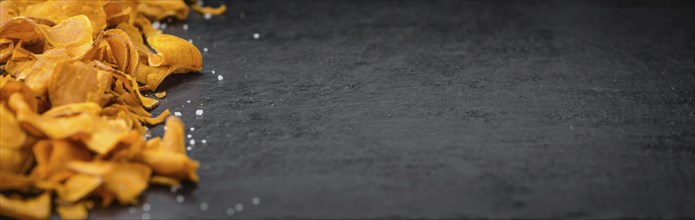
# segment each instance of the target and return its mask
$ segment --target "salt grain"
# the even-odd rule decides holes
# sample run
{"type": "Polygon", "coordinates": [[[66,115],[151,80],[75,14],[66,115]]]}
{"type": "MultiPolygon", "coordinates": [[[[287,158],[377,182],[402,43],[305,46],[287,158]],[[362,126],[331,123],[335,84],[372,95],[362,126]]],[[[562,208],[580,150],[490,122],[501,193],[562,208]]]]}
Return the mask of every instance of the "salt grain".
{"type": "Polygon", "coordinates": [[[176,201],[179,203],[182,203],[185,199],[183,195],[179,195],[176,197],[176,201]]]}
{"type": "Polygon", "coordinates": [[[195,145],[195,139],[191,139],[189,142],[190,145],[195,145]]]}
{"type": "Polygon", "coordinates": [[[145,203],[145,205],[144,203],[142,209],[147,212],[148,211],[152,208],[151,207],[149,203],[145,203]]]}
{"type": "Polygon", "coordinates": [[[234,215],[235,211],[233,208],[228,208],[226,212],[227,215],[230,216],[234,215]]]}
{"type": "Polygon", "coordinates": [[[187,134],[187,138],[191,138],[193,136],[191,134],[187,134]]]}
{"type": "Polygon", "coordinates": [[[194,127],[190,127],[189,130],[191,131],[195,131],[195,128],[194,127]]]}
{"type": "Polygon", "coordinates": [[[182,30],[188,30],[188,25],[186,24],[184,24],[182,28],[184,29],[182,30]]]}
{"type": "Polygon", "coordinates": [[[160,24],[162,25],[160,26],[162,30],[166,29],[167,28],[167,24],[166,23],[162,23],[164,24],[160,24]]]}
{"type": "Polygon", "coordinates": [[[239,211],[243,211],[244,207],[243,204],[238,203],[235,207],[236,211],[241,212],[239,211]]]}
{"type": "Polygon", "coordinates": [[[185,101],[188,103],[191,103],[191,101],[189,100],[185,101]]]}
{"type": "Polygon", "coordinates": [[[199,110],[196,110],[195,114],[199,116],[203,114],[204,111],[201,109],[197,109],[199,110]]]}
{"type": "Polygon", "coordinates": [[[128,210],[129,213],[131,214],[135,214],[137,211],[138,210],[134,207],[130,207],[128,210]]]}
{"type": "Polygon", "coordinates": [[[214,74],[216,73],[215,70],[212,70],[211,73],[214,74]]]}
{"type": "Polygon", "coordinates": [[[204,52],[208,52],[208,48],[206,47],[204,47],[203,50],[204,52]]]}
{"type": "Polygon", "coordinates": [[[192,39],[188,39],[189,44],[190,43],[193,43],[193,40],[192,39]]]}
{"type": "Polygon", "coordinates": [[[259,39],[260,38],[260,34],[258,33],[254,33],[253,36],[254,39],[259,39]]]}
{"type": "Polygon", "coordinates": [[[189,146],[186,148],[187,151],[191,151],[192,150],[191,146],[189,146]]]}
{"type": "Polygon", "coordinates": [[[254,197],[252,200],[252,204],[255,205],[259,205],[260,203],[260,199],[258,197],[254,197]]]}
{"type": "Polygon", "coordinates": [[[218,77],[217,77],[219,81],[223,80],[224,77],[222,75],[218,75],[218,77]]]}
{"type": "Polygon", "coordinates": [[[160,27],[160,22],[156,21],[152,23],[152,27],[155,29],[159,29],[160,27]]]}
{"type": "Polygon", "coordinates": [[[208,208],[208,204],[204,202],[200,204],[200,208],[202,211],[206,211],[208,208]]]}
{"type": "Polygon", "coordinates": [[[208,13],[207,12],[204,16],[205,19],[208,20],[212,18],[212,14],[208,13]]]}
{"type": "Polygon", "coordinates": [[[206,144],[207,143],[206,139],[202,139],[201,142],[202,144],[206,144]]]}
{"type": "Polygon", "coordinates": [[[143,213],[141,217],[142,217],[143,220],[149,220],[150,218],[150,214],[148,213],[143,213]]]}
{"type": "Polygon", "coordinates": [[[182,115],[181,112],[174,112],[175,117],[176,116],[180,116],[179,117],[182,115]]]}

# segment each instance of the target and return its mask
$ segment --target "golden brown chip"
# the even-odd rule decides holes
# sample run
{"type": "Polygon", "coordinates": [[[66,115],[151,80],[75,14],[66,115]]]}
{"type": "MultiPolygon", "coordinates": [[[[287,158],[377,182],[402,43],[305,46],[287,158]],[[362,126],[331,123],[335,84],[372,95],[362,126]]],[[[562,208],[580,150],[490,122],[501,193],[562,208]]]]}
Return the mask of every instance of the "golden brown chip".
{"type": "Polygon", "coordinates": [[[74,220],[87,219],[88,214],[87,209],[85,202],[77,202],[79,203],[63,204],[59,204],[57,208],[58,213],[62,219],[67,219],[74,220]]]}
{"type": "Polygon", "coordinates": [[[190,7],[193,9],[197,12],[204,14],[219,15],[224,14],[226,11],[226,5],[223,4],[216,8],[207,6],[201,6],[197,4],[194,4],[190,7]]]}
{"type": "Polygon", "coordinates": [[[46,192],[39,196],[38,197],[25,200],[21,199],[13,198],[9,198],[1,194],[0,195],[0,214],[14,218],[21,219],[48,219],[50,215],[51,206],[51,198],[50,193],[46,192]]]}
{"type": "Polygon", "coordinates": [[[75,202],[85,197],[102,184],[103,181],[101,177],[84,174],[75,174],[68,179],[63,186],[59,188],[57,192],[60,199],[64,201],[71,202],[75,202]]]}
{"type": "Polygon", "coordinates": [[[188,7],[183,0],[170,0],[166,1],[154,0],[141,0],[138,6],[137,10],[141,13],[153,20],[157,21],[162,19],[166,17],[173,16],[180,20],[185,20],[188,16],[188,7]]]}
{"type": "Polygon", "coordinates": [[[13,112],[10,111],[5,105],[5,104],[0,102],[0,128],[3,130],[0,133],[0,149],[15,150],[20,150],[24,143],[27,137],[26,133],[22,130],[19,123],[16,119],[13,112]]]}
{"type": "Polygon", "coordinates": [[[110,191],[114,192],[117,199],[121,204],[133,204],[137,202],[136,198],[147,188],[152,171],[151,167],[136,163],[119,163],[114,165],[111,171],[104,176],[106,186],[110,191]]]}
{"type": "Polygon", "coordinates": [[[58,1],[50,1],[40,4],[29,5],[22,14],[23,16],[44,18],[52,21],[56,23],[59,23],[68,18],[79,15],[84,15],[89,18],[90,23],[93,28],[93,37],[100,31],[106,28],[106,14],[103,8],[103,0],[84,1],[82,0],[62,0],[58,1]]]}

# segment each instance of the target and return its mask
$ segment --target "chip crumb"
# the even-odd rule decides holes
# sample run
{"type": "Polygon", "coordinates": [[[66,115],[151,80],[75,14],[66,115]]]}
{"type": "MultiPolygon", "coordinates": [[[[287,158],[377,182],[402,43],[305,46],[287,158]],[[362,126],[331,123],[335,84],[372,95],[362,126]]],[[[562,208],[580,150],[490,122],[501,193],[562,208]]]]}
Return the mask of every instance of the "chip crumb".
{"type": "Polygon", "coordinates": [[[174,115],[178,117],[182,116],[182,113],[177,111],[178,112],[174,112],[174,115]]]}
{"type": "Polygon", "coordinates": [[[199,116],[203,115],[203,112],[205,112],[201,109],[197,109],[199,110],[196,110],[195,114],[199,116]]]}
{"type": "Polygon", "coordinates": [[[164,96],[165,98],[167,94],[166,91],[162,91],[162,92],[155,93],[155,97],[159,98],[160,99],[164,98],[164,96]]]}
{"type": "Polygon", "coordinates": [[[219,81],[223,80],[224,77],[222,75],[218,75],[218,77],[217,77],[219,81]]]}

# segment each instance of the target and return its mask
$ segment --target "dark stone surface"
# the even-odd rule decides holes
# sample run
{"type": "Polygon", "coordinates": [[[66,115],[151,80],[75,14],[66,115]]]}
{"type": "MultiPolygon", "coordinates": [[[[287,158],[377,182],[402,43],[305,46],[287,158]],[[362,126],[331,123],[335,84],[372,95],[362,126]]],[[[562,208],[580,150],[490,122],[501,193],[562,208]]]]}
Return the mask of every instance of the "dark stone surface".
{"type": "MultiPolygon", "coordinates": [[[[165,32],[192,39],[197,46],[210,49],[204,56],[204,71],[200,74],[178,76],[168,79],[162,88],[169,93],[157,110],[181,111],[196,143],[189,155],[201,161],[200,182],[173,194],[166,188],[154,187],[142,199],[151,206],[150,217],[156,219],[183,218],[229,218],[225,210],[241,203],[245,208],[230,218],[502,218],[513,217],[545,218],[568,217],[607,218],[695,217],[695,15],[693,1],[661,2],[609,1],[329,1],[233,1],[227,14],[207,20],[192,12],[185,32],[181,23],[169,24],[165,32]],[[179,205],[174,198],[183,194],[186,200],[179,205]],[[261,198],[259,206],[250,204],[253,197],[261,198]],[[204,109],[203,116],[194,116],[195,109],[204,109]],[[210,209],[202,211],[199,204],[207,203],[210,209]],[[252,33],[260,33],[260,39],[252,39],[252,33]]],[[[132,215],[125,206],[94,210],[92,218],[142,218],[141,206],[132,215]]]]}

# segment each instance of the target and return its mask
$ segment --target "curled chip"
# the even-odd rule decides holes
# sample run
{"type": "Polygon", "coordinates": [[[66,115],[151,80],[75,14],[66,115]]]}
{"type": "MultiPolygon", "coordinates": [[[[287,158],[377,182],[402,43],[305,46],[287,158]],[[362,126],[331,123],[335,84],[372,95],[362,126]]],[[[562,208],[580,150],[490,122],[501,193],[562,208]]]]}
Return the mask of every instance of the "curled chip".
{"type": "MultiPolygon", "coordinates": [[[[182,0],[93,0],[53,0],[45,1],[5,0],[0,3],[0,131],[0,216],[22,219],[48,219],[53,207],[63,219],[86,219],[96,197],[102,206],[107,206],[116,201],[121,204],[137,204],[139,195],[152,184],[179,185],[181,181],[197,182],[199,163],[187,156],[184,147],[184,123],[167,110],[156,116],[148,112],[159,104],[158,100],[144,96],[141,91],[154,91],[168,75],[200,72],[202,68],[202,55],[194,45],[176,36],[164,34],[152,26],[152,22],[171,17],[183,20],[188,16],[189,6],[182,0]],[[145,140],[146,126],[154,126],[166,122],[164,136],[145,140]]],[[[226,12],[226,6],[213,8],[194,5],[193,9],[198,12],[217,15],[226,12]]],[[[165,98],[166,92],[162,91],[155,94],[157,98],[165,98]]]]}

